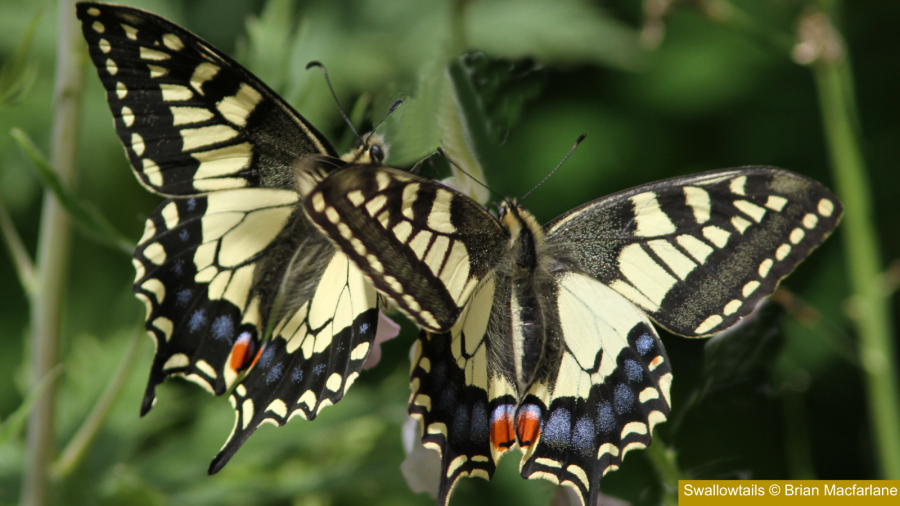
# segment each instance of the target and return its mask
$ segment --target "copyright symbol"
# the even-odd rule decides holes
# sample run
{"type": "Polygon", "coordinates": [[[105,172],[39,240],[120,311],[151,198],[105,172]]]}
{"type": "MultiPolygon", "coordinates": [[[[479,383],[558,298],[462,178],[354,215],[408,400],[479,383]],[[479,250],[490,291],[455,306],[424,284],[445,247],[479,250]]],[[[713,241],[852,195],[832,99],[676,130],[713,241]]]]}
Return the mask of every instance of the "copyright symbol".
{"type": "Polygon", "coordinates": [[[780,494],[780,489],[779,485],[775,484],[771,485],[770,484],[769,490],[770,494],[774,496],[776,496],[780,494]]]}

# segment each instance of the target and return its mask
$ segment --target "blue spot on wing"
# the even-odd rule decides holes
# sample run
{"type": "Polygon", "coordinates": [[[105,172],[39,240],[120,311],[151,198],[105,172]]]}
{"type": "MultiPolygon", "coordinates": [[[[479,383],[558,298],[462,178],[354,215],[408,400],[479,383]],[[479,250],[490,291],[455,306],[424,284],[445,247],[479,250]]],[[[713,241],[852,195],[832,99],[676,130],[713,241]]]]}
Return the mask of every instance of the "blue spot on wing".
{"type": "Polygon", "coordinates": [[[182,229],[179,233],[179,237],[181,241],[186,242],[190,239],[190,234],[187,229],[182,229]]]}
{"type": "Polygon", "coordinates": [[[234,325],[231,317],[227,315],[223,315],[216,318],[212,326],[212,334],[214,338],[231,342],[234,332],[234,325]]]}
{"type": "Polygon", "coordinates": [[[270,369],[266,377],[266,384],[269,385],[278,380],[282,376],[283,370],[283,364],[279,363],[270,369]]]}
{"type": "Polygon", "coordinates": [[[439,398],[438,409],[444,412],[451,413],[457,402],[457,387],[453,384],[448,384],[441,392],[439,398]]]}
{"type": "Polygon", "coordinates": [[[295,383],[299,383],[303,380],[304,374],[303,368],[299,365],[292,370],[291,375],[291,380],[295,383]]]}
{"type": "Polygon", "coordinates": [[[625,361],[624,366],[625,373],[628,378],[631,382],[640,382],[642,378],[643,369],[641,365],[637,362],[633,360],[629,359],[625,361]]]}
{"type": "Polygon", "coordinates": [[[189,323],[189,330],[192,332],[196,332],[202,328],[206,326],[207,318],[205,313],[205,309],[201,308],[194,312],[191,316],[189,323]]]}
{"type": "Polygon", "coordinates": [[[482,402],[478,402],[472,407],[471,426],[471,438],[473,442],[486,442],[489,437],[489,421],[486,407],[482,402]]]}
{"type": "Polygon", "coordinates": [[[565,450],[569,445],[571,426],[570,415],[567,409],[558,408],[552,412],[543,430],[542,438],[547,445],[556,450],[565,450]]]}
{"type": "Polygon", "coordinates": [[[637,339],[636,346],[638,353],[642,356],[646,355],[653,347],[655,343],[653,338],[648,334],[643,334],[637,339]]]}
{"type": "Polygon", "coordinates": [[[616,413],[622,414],[631,410],[634,403],[634,395],[630,389],[624,384],[618,384],[615,389],[613,401],[616,413]]]}
{"type": "Polygon", "coordinates": [[[268,347],[263,353],[258,362],[258,366],[262,368],[268,368],[274,356],[275,352],[275,347],[268,347]]]}
{"type": "Polygon", "coordinates": [[[184,273],[184,260],[180,259],[176,259],[172,264],[172,269],[176,276],[179,278],[183,277],[184,273]]]}
{"type": "Polygon", "coordinates": [[[185,288],[179,291],[176,296],[176,304],[181,307],[185,307],[191,299],[192,293],[190,289],[185,288]]]}
{"type": "Polygon", "coordinates": [[[597,409],[597,421],[598,429],[602,432],[608,434],[615,430],[616,424],[614,412],[609,401],[599,402],[597,409]]]}
{"type": "Polygon", "coordinates": [[[468,406],[464,405],[459,405],[455,412],[456,414],[452,422],[452,433],[449,434],[451,441],[456,444],[459,444],[465,441],[465,436],[469,431],[469,415],[468,406]]]}
{"type": "Polygon", "coordinates": [[[576,423],[572,436],[572,443],[575,447],[584,457],[588,458],[593,455],[594,447],[595,428],[593,422],[587,417],[581,417],[576,423]]]}

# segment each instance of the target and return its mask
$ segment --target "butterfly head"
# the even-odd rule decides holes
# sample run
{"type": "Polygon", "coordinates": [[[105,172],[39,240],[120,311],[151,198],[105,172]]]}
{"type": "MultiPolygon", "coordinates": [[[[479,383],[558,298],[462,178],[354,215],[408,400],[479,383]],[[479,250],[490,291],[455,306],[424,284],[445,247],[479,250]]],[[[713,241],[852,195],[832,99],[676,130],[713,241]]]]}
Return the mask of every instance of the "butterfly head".
{"type": "Polygon", "coordinates": [[[498,206],[498,218],[501,224],[507,231],[509,235],[509,244],[518,265],[527,268],[535,268],[539,255],[539,249],[543,244],[544,240],[543,231],[532,214],[517,204],[515,200],[506,200],[498,206]]]}
{"type": "Polygon", "coordinates": [[[373,132],[362,135],[362,142],[349,152],[343,155],[341,159],[348,163],[371,164],[382,164],[388,155],[388,146],[385,141],[383,135],[373,132]]]}

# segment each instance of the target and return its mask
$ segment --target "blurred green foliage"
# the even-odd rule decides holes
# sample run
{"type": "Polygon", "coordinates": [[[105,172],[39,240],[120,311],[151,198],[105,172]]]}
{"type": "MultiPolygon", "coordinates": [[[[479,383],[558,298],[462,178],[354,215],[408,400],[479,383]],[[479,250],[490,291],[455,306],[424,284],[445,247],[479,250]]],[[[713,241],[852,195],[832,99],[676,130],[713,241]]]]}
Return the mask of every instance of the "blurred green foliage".
{"type": "MultiPolygon", "coordinates": [[[[780,165],[832,185],[810,71],[793,63],[773,32],[790,41],[798,17],[812,2],[800,0],[739,0],[699,4],[739,8],[763,30],[727,22],[727,12],[678,5],[662,22],[664,36],[655,50],[642,49],[640,31],[646,20],[639,0],[493,1],[327,0],[148,0],[129,2],[182,24],[246,64],[332,139],[350,140],[320,73],[304,70],[308,60],[325,62],[342,103],[349,107],[365,92],[372,98],[368,123],[377,123],[395,98],[407,100],[385,125],[393,151],[387,163],[409,166],[433,151],[446,133],[446,63],[457,62],[454,86],[469,77],[484,121],[474,150],[489,185],[501,195],[522,196],[554,168],[582,132],[588,137],[559,172],[527,199],[527,207],[543,222],[591,199],[648,181],[710,169],[753,164],[780,165]],[[458,61],[463,50],[483,52],[458,61]]],[[[430,504],[431,498],[410,492],[398,469],[404,457],[400,428],[405,416],[409,348],[416,331],[408,324],[399,338],[385,344],[382,364],[362,375],[347,397],[311,423],[296,420],[283,428],[261,427],[223,471],[207,478],[207,465],[232,428],[233,414],[227,402],[185,382],[171,381],[159,388],[159,405],[142,420],[137,415],[153,350],[145,338],[135,367],[81,466],[57,485],[55,503],[112,505],[291,504],[430,504]]],[[[773,303],[747,328],[710,342],[663,335],[674,368],[673,420],[659,427],[658,436],[677,452],[681,473],[698,478],[875,478],[877,473],[854,338],[845,312],[848,289],[840,241],[831,239],[783,284],[795,297],[788,306],[773,303]]],[[[64,367],[57,398],[57,435],[61,446],[77,431],[121,361],[142,309],[131,293],[132,267],[127,255],[78,234],[72,253],[60,354],[64,367]]],[[[892,0],[844,3],[841,25],[852,59],[883,258],[890,262],[900,257],[895,198],[900,150],[900,97],[897,93],[900,3],[892,0]]],[[[8,132],[19,127],[47,153],[52,119],[56,4],[48,0],[8,0],[0,4],[0,60],[24,68],[16,52],[38,10],[44,10],[32,41],[30,68],[38,70],[30,88],[19,90],[16,103],[0,105],[0,196],[30,252],[36,241],[43,187],[8,132]]],[[[134,242],[141,234],[144,219],[159,202],[136,183],[115,133],[102,89],[92,67],[85,72],[77,193],[134,242]]],[[[5,251],[0,258],[0,337],[0,418],[14,417],[26,396],[28,307],[12,263],[5,251]]],[[[504,460],[493,481],[464,480],[454,495],[454,504],[550,504],[556,490],[549,483],[522,481],[513,456],[504,460]]],[[[602,484],[605,492],[636,503],[659,503],[664,491],[646,454],[635,452],[602,484]]],[[[15,433],[0,444],[0,505],[18,501],[25,440],[15,433]]],[[[446,177],[447,165],[437,161],[423,169],[429,177],[446,177]]]]}

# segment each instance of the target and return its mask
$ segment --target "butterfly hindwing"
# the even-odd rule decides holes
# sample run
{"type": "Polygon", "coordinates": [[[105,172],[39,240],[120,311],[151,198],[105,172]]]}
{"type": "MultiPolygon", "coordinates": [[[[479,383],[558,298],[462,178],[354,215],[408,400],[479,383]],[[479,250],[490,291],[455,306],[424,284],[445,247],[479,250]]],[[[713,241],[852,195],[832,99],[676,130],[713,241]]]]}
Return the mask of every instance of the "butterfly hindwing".
{"type": "Polygon", "coordinates": [[[287,188],[292,186],[291,164],[299,157],[309,155],[338,156],[327,140],[268,87],[235,61],[188,31],[154,14],[128,7],[80,2],[76,7],[92,61],[105,88],[117,131],[139,180],[150,190],[167,195],[190,195],[224,189],[259,186],[287,188]]]}
{"type": "Polygon", "coordinates": [[[419,421],[422,432],[421,441],[427,447],[435,450],[441,455],[441,472],[437,504],[445,504],[459,478],[467,476],[491,479],[499,458],[516,445],[513,417],[517,401],[515,391],[491,358],[498,354],[497,343],[487,338],[488,326],[495,317],[491,310],[494,301],[503,297],[504,289],[497,290],[493,276],[489,276],[475,290],[456,325],[446,333],[432,333],[423,329],[414,348],[411,378],[411,392],[408,409],[410,416],[419,421]]]}
{"type": "MultiPolygon", "coordinates": [[[[232,393],[230,400],[236,411],[235,427],[229,439],[211,464],[210,471],[215,472],[223,466],[257,427],[264,423],[283,425],[294,415],[312,421],[322,409],[339,401],[361,372],[375,339],[378,316],[378,304],[375,290],[343,254],[332,249],[315,292],[305,303],[280,320],[273,333],[273,339],[265,343],[255,364],[232,393]]],[[[309,257],[315,253],[308,252],[303,255],[309,257]]]]}
{"type": "Polygon", "coordinates": [[[156,342],[156,355],[141,413],[149,411],[155,401],[155,386],[171,375],[183,375],[214,393],[221,394],[232,385],[240,371],[248,366],[259,341],[257,329],[261,321],[259,293],[254,293],[253,286],[258,262],[253,261],[269,249],[269,244],[280,234],[295,212],[298,196],[295,192],[282,190],[242,189],[183,199],[167,199],[151,216],[133,258],[137,270],[134,291],[147,307],[147,329],[156,342]]]}
{"type": "Polygon", "coordinates": [[[304,206],[309,218],[347,254],[374,283],[377,288],[424,328],[434,331],[445,331],[451,327],[477,284],[492,267],[491,262],[499,257],[507,237],[497,222],[478,204],[451,188],[399,170],[370,165],[348,166],[321,183],[312,191],[304,206]]]}
{"type": "Polygon", "coordinates": [[[751,312],[760,300],[774,291],[779,281],[828,236],[840,219],[842,207],[833,194],[817,182],[785,170],[762,167],[746,167],[676,178],[641,186],[602,198],[571,211],[545,226],[548,242],[600,281],[612,287],[647,312],[658,323],[672,332],[690,337],[704,336],[723,330],[751,312]]]}
{"type": "Polygon", "coordinates": [[[595,504],[601,476],[617,468],[628,451],[648,446],[653,427],[668,417],[671,368],[659,338],[646,316],[623,296],[586,275],[567,272],[557,275],[560,338],[563,342],[550,362],[554,365],[533,383],[521,401],[513,385],[510,350],[502,345],[508,335],[521,340],[515,329],[508,326],[509,314],[501,301],[509,299],[511,286],[490,276],[478,287],[452,331],[438,335],[422,330],[415,348],[411,378],[410,415],[420,421],[423,445],[438,451],[442,457],[438,504],[445,505],[458,479],[469,475],[490,479],[502,454],[518,446],[524,453],[521,467],[523,478],[548,480],[574,488],[586,504],[595,504]]]}
{"type": "Polygon", "coordinates": [[[556,366],[547,377],[534,382],[518,408],[517,417],[519,443],[523,450],[522,476],[531,479],[541,478],[573,488],[586,505],[595,505],[599,498],[599,485],[602,475],[618,468],[627,451],[648,447],[654,426],[666,420],[670,410],[669,393],[672,377],[668,358],[656,333],[645,314],[617,292],[584,274],[564,272],[556,276],[558,291],[556,296],[562,345],[553,361],[556,366]]]}

